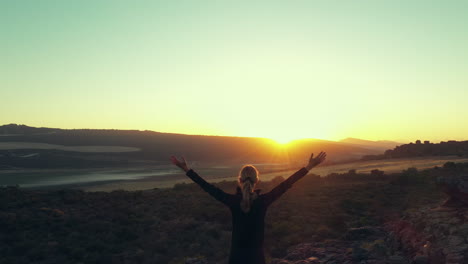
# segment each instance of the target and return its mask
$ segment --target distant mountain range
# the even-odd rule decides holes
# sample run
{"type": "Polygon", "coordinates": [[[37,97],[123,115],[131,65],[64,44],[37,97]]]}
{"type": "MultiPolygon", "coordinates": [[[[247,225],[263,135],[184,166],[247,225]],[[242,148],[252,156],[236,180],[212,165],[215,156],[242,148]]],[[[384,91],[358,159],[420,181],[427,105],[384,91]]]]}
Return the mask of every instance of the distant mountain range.
{"type": "Polygon", "coordinates": [[[304,164],[312,152],[326,151],[328,154],[327,163],[334,163],[355,160],[367,155],[381,154],[387,149],[395,146],[396,142],[384,141],[371,141],[349,138],[339,142],[314,139],[296,140],[286,145],[280,145],[271,139],[259,138],[216,136],[189,135],[148,131],[129,130],[75,129],[40,128],[23,125],[10,124],[0,126],[0,168],[73,168],[126,166],[138,166],[152,164],[167,164],[170,155],[184,155],[190,160],[206,166],[243,164],[248,163],[270,164],[285,163],[295,166],[304,164]]]}
{"type": "Polygon", "coordinates": [[[339,142],[352,144],[365,147],[369,147],[379,149],[385,149],[383,150],[391,149],[395,148],[395,147],[403,144],[398,142],[385,140],[373,141],[360,139],[354,138],[347,138],[345,139],[339,141],[339,142]]]}

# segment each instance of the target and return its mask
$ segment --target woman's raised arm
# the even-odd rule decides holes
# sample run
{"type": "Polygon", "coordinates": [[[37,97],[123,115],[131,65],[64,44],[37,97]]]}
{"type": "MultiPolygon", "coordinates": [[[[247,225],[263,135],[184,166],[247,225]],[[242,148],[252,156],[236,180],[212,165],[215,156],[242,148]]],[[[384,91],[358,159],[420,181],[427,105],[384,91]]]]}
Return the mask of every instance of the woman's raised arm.
{"type": "Polygon", "coordinates": [[[215,186],[207,182],[194,171],[188,167],[186,160],[182,156],[182,160],[178,160],[175,156],[171,156],[171,161],[172,163],[186,172],[186,175],[212,196],[219,201],[229,206],[230,206],[232,201],[231,196],[215,186]]]}
{"type": "Polygon", "coordinates": [[[265,203],[268,205],[275,201],[277,199],[283,194],[290,188],[291,188],[294,183],[305,176],[310,170],[324,161],[326,157],[326,153],[321,151],[318,156],[314,158],[314,154],[312,153],[309,160],[308,164],[303,168],[302,168],[292,175],[287,179],[279,184],[269,192],[264,195],[265,203]]]}

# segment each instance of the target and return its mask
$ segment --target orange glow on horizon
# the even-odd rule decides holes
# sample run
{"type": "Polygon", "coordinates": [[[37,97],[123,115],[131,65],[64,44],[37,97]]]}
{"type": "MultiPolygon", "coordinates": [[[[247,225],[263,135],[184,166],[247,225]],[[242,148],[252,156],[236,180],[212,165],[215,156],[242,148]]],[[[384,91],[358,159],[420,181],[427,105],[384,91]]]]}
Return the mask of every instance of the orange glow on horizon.
{"type": "Polygon", "coordinates": [[[286,145],[290,143],[291,141],[296,140],[299,138],[294,138],[287,136],[283,136],[285,137],[276,137],[271,139],[274,140],[277,144],[282,145],[286,145]]]}

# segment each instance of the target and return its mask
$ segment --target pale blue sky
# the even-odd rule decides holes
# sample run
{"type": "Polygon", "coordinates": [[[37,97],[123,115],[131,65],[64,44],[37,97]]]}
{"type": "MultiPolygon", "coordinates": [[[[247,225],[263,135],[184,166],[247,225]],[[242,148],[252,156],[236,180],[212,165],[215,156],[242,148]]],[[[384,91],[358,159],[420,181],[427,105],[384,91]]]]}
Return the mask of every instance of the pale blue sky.
{"type": "Polygon", "coordinates": [[[45,1],[0,1],[0,123],[22,123],[30,125],[69,128],[98,128],[143,129],[179,133],[269,137],[277,139],[310,138],[338,139],[350,136],[372,139],[413,140],[417,138],[435,140],[468,139],[468,107],[465,101],[468,97],[468,1],[115,1],[45,1]]]}

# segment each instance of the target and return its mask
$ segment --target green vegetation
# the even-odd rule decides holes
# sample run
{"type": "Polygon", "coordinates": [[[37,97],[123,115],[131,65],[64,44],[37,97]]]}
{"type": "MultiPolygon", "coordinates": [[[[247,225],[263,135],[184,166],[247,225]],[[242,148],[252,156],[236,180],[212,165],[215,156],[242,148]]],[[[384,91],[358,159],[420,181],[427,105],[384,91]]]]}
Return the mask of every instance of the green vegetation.
{"type": "MultiPolygon", "coordinates": [[[[46,191],[25,190],[15,187],[0,187],[0,263],[175,263],[183,263],[185,257],[201,256],[213,263],[223,262],[228,258],[231,226],[230,211],[193,184],[179,184],[171,189],[157,189],[146,191],[85,192],[76,190],[46,191]]],[[[468,166],[468,164],[451,164],[445,167],[420,171],[413,169],[408,169],[400,173],[388,175],[379,171],[374,171],[370,174],[359,174],[352,170],[347,173],[330,175],[326,179],[309,174],[270,207],[266,220],[265,249],[268,258],[284,256],[287,248],[302,242],[325,240],[335,238],[339,239],[348,228],[379,224],[399,215],[403,211],[423,205],[439,203],[445,197],[435,184],[435,178],[454,169],[449,166],[468,166]]],[[[219,182],[218,187],[233,193],[236,182],[219,182]]],[[[266,192],[282,179],[277,178],[270,182],[260,183],[259,187],[266,192]]]]}

